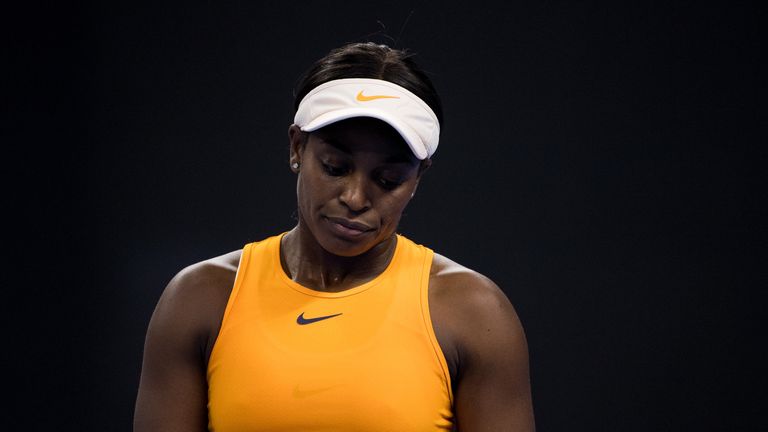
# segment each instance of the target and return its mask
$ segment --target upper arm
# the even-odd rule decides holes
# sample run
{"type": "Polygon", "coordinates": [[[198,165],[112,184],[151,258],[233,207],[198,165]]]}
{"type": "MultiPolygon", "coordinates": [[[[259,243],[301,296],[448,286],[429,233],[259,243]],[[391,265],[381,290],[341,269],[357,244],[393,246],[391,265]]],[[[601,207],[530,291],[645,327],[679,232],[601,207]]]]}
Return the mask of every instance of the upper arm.
{"type": "Polygon", "coordinates": [[[449,334],[457,360],[455,382],[454,407],[458,429],[462,432],[487,431],[531,431],[535,430],[530,385],[527,343],[522,326],[512,305],[504,293],[492,281],[470,270],[452,274],[443,281],[437,308],[443,310],[437,316],[444,334],[449,334]]]}
{"type": "Polygon", "coordinates": [[[134,428],[135,432],[166,431],[207,431],[207,405],[206,354],[211,338],[217,331],[227,298],[222,291],[226,286],[229,272],[211,265],[196,265],[184,270],[174,277],[163,292],[152,315],[146,334],[142,368],[134,416],[134,428]]]}

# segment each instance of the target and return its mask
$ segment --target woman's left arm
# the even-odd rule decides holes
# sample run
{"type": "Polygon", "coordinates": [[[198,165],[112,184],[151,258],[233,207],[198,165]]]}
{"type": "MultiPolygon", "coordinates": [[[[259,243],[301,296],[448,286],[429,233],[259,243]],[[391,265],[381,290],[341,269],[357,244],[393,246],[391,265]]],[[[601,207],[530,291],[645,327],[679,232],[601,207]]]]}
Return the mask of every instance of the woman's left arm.
{"type": "Polygon", "coordinates": [[[506,296],[495,283],[481,275],[470,271],[452,272],[439,283],[442,287],[438,308],[443,330],[450,332],[457,360],[455,383],[454,406],[457,427],[460,432],[495,431],[531,432],[535,430],[529,374],[529,365],[527,343],[523,329],[514,308],[506,296]]]}

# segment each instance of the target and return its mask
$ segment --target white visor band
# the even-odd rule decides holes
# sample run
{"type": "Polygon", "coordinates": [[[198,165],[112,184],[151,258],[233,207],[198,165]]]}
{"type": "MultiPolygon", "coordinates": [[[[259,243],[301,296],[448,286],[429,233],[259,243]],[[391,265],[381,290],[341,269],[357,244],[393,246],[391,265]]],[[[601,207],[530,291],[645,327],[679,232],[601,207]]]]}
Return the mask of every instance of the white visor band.
{"type": "Polygon", "coordinates": [[[311,132],[333,123],[355,117],[372,117],[386,122],[400,134],[417,158],[422,160],[432,156],[438,147],[440,127],[437,117],[429,106],[421,99],[403,87],[384,80],[361,78],[351,78],[329,81],[311,90],[301,101],[295,115],[294,122],[302,131],[311,132]]]}

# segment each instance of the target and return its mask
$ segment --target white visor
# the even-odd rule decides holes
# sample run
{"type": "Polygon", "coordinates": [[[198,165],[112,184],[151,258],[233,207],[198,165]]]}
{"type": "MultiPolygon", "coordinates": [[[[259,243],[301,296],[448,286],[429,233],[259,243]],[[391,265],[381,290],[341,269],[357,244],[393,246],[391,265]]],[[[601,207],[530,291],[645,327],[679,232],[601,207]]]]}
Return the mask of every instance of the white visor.
{"type": "Polygon", "coordinates": [[[294,122],[302,131],[311,132],[333,123],[355,117],[372,117],[386,122],[400,134],[417,158],[422,160],[432,156],[438,147],[440,127],[437,117],[428,105],[415,95],[403,87],[384,80],[361,78],[352,78],[329,81],[311,90],[301,101],[295,115],[294,122]]]}

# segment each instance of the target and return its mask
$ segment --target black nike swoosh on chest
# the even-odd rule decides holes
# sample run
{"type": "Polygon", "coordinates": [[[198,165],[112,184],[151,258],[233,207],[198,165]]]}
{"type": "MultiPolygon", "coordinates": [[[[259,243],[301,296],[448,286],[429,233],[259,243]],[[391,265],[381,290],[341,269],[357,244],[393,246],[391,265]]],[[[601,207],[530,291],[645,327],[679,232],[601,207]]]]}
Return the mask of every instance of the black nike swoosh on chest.
{"type": "Polygon", "coordinates": [[[297,318],[296,322],[300,325],[305,325],[324,320],[335,317],[341,315],[343,314],[341,313],[334,314],[332,315],[323,316],[312,318],[305,318],[304,316],[304,312],[302,312],[297,318]]]}

